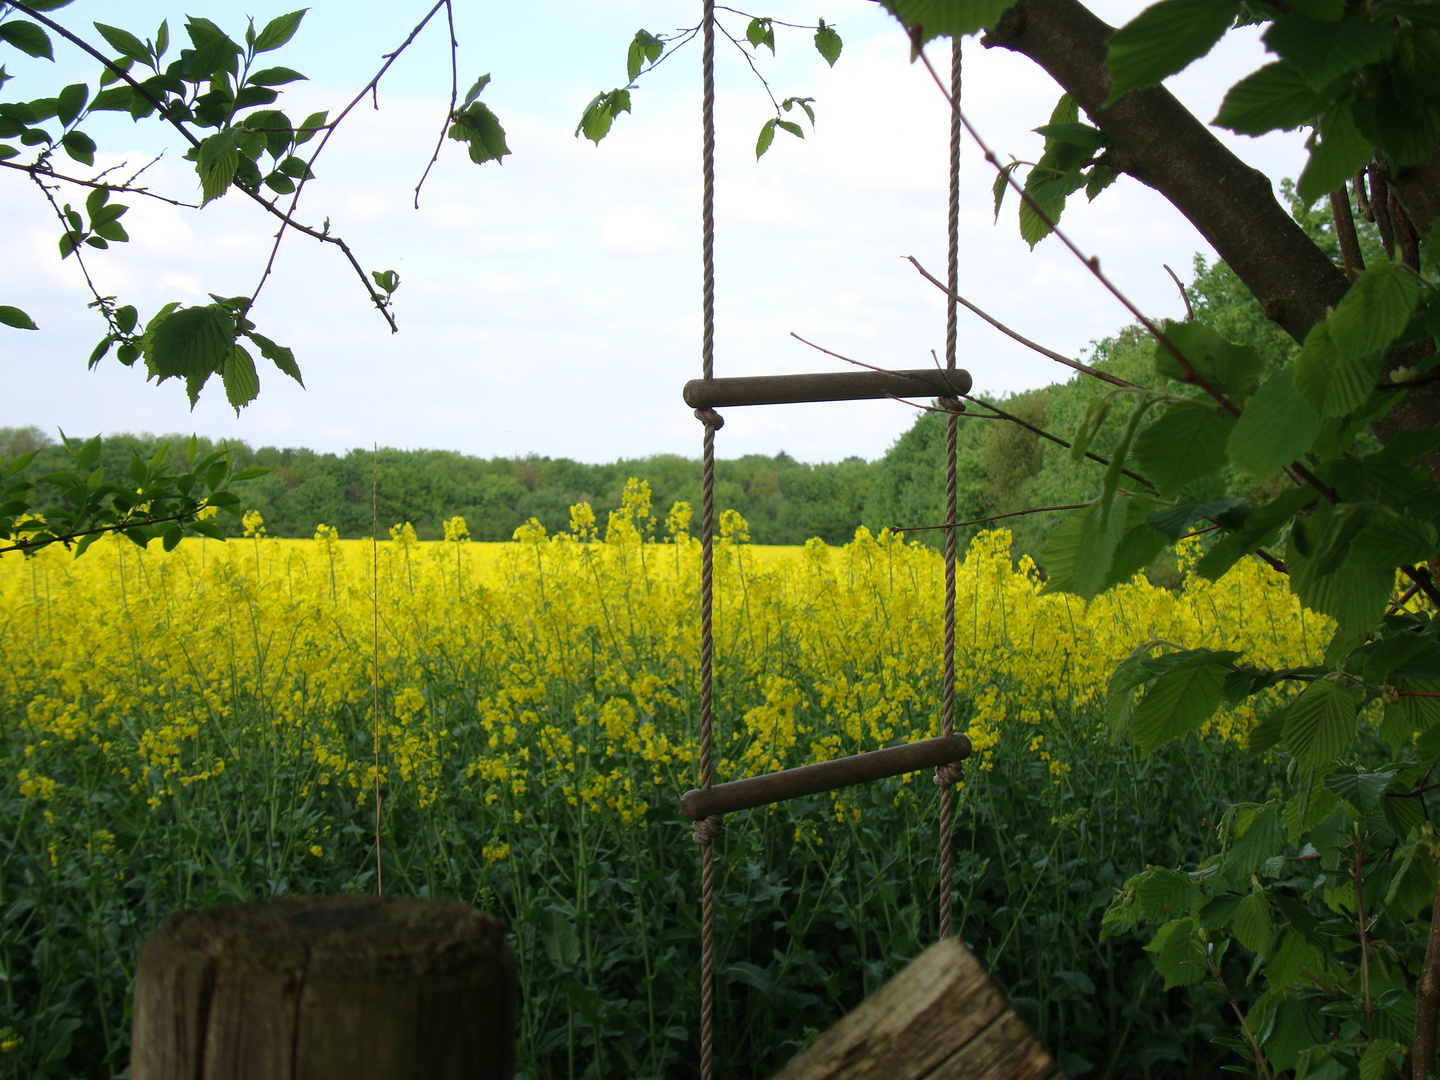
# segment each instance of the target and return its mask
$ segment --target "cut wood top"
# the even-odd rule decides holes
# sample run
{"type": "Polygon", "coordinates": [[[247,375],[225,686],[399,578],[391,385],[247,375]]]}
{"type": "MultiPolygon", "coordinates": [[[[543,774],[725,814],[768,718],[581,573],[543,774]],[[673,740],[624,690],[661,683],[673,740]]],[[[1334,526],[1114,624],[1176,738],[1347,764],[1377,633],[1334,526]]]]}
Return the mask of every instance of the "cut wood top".
{"type": "Polygon", "coordinates": [[[788,1065],[775,1080],[1068,1080],[968,949],[954,937],[932,946],[788,1065]]]}

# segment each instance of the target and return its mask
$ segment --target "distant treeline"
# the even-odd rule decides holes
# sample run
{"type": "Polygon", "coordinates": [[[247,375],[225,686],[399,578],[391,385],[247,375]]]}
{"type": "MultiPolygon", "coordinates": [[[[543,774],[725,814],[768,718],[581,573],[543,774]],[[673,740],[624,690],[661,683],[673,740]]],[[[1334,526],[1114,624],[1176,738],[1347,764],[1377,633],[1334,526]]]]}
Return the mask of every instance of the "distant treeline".
{"type": "MultiPolygon", "coordinates": [[[[439,539],[447,517],[463,516],[475,540],[508,540],[519,525],[534,517],[552,531],[567,529],[571,505],[588,501],[602,526],[630,476],[648,481],[660,520],[677,500],[700,508],[701,462],[672,454],[594,465],[541,456],[480,458],[439,450],[359,449],[340,455],[299,448],[252,447],[234,440],[229,444],[239,466],[268,466],[270,474],[236,486],[244,508],[260,511],[270,536],[310,538],[320,522],[336,527],[344,538],[369,537],[372,529],[372,487],[381,534],[392,524],[410,521],[421,539],[439,539]]],[[[857,527],[940,524],[944,508],[944,416],[924,412],[882,459],[871,463],[857,457],[830,464],[803,464],[785,453],[717,461],[716,510],[736,509],[748,520],[755,544],[799,544],[814,536],[835,544],[849,541],[857,527]]],[[[1033,507],[1083,503],[1097,496],[1103,469],[1092,461],[1073,462],[1068,450],[1008,421],[978,418],[985,410],[974,405],[959,427],[959,522],[983,519],[1033,507]]],[[[1188,291],[1198,319],[1214,325],[1230,338],[1254,343],[1273,365],[1282,362],[1294,346],[1264,316],[1224,263],[1208,267],[1197,257],[1197,280],[1188,291]]],[[[1108,387],[1082,375],[1065,382],[996,400],[1009,413],[1066,439],[1075,432],[1094,394],[1108,387]]],[[[1087,361],[1130,380],[1153,383],[1152,346],[1135,327],[1091,347],[1087,361]]],[[[0,459],[43,448],[29,472],[37,478],[68,464],[66,452],[37,428],[0,428],[0,459]]],[[[101,460],[107,478],[124,478],[132,449],[148,457],[162,441],[181,453],[186,436],[107,435],[101,460]]],[[[1058,515],[1046,513],[1003,519],[1014,532],[1016,553],[1038,554],[1058,515]]],[[[1114,409],[1091,447],[1102,455],[1115,443],[1129,407],[1114,409]]],[[[978,388],[986,386],[985,360],[979,355],[969,361],[978,388]]],[[[940,546],[942,531],[915,533],[911,538],[940,546]]],[[[240,523],[221,515],[222,528],[238,536],[240,523]]],[[[983,525],[961,529],[962,546],[983,525]]],[[[1220,486],[1237,487],[1235,477],[1220,486]]]]}

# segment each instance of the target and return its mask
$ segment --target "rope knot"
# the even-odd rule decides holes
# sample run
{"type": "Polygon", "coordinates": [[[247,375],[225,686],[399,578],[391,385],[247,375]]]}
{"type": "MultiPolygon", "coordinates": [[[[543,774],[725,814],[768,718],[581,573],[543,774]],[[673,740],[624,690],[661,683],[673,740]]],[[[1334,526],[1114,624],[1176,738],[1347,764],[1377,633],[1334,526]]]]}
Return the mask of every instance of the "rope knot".
{"type": "Polygon", "coordinates": [[[716,410],[709,408],[694,409],[694,416],[703,423],[707,428],[717,431],[723,427],[725,422],[723,418],[716,410]]]}
{"type": "Polygon", "coordinates": [[[933,783],[938,786],[944,788],[963,782],[964,777],[962,764],[958,763],[943,764],[936,767],[933,779],[933,783]]]}
{"type": "Polygon", "coordinates": [[[697,820],[693,823],[692,840],[698,844],[708,844],[723,834],[722,818],[718,815],[712,815],[705,818],[697,820]]]}
{"type": "Polygon", "coordinates": [[[966,411],[964,403],[958,397],[950,396],[942,396],[937,399],[939,407],[947,411],[957,413],[962,413],[966,411]]]}

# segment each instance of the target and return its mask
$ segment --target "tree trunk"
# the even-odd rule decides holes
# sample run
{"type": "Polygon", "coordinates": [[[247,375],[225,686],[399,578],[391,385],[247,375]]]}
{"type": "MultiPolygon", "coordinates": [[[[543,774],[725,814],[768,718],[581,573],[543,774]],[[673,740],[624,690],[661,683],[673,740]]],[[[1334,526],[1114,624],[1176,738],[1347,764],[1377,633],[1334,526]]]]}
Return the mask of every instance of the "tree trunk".
{"type": "Polygon", "coordinates": [[[460,903],[351,896],[274,899],[173,914],[142,949],[136,975],[131,1076],[137,1080],[457,1080],[511,1080],[518,999],[517,962],[498,921],[460,903]]]}
{"type": "Polygon", "coordinates": [[[1162,86],[1129,92],[1108,108],[1100,107],[1111,91],[1105,51],[1113,29],[1075,0],[1020,0],[1001,16],[982,42],[988,47],[1003,47],[1027,55],[1057,80],[1106,136],[1117,168],[1159,191],[1188,218],[1262,304],[1266,314],[1299,342],[1344,294],[1349,282],[1275,199],[1269,179],[1227,150],[1216,137],[1162,86]]]}

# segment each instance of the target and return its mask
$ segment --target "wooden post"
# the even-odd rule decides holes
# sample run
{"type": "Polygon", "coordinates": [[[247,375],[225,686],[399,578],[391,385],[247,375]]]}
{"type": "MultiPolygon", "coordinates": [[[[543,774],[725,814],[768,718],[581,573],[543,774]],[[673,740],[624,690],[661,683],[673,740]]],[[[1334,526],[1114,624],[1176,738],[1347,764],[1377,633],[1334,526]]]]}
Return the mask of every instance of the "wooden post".
{"type": "Polygon", "coordinates": [[[348,896],[282,898],[174,913],[152,937],[140,953],[135,986],[131,1077],[136,1080],[512,1080],[519,991],[517,961],[499,921],[459,902],[348,896]]]}
{"type": "Polygon", "coordinates": [[[969,950],[956,938],[948,938],[931,947],[793,1061],[773,1080],[1067,1080],[969,950]]]}

